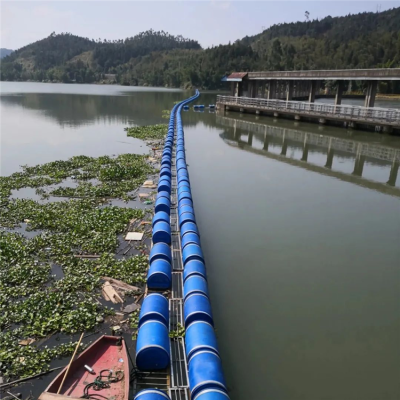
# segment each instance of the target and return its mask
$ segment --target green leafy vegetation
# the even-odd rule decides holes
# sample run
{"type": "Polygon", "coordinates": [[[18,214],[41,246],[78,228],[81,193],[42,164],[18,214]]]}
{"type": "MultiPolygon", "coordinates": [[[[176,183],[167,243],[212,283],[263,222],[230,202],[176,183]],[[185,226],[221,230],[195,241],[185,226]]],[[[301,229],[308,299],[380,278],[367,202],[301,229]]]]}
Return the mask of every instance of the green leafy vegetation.
{"type": "Polygon", "coordinates": [[[158,125],[141,126],[129,128],[124,128],[127,132],[127,136],[137,138],[142,140],[151,139],[164,139],[168,131],[168,124],[156,124],[158,125]]]}
{"type": "MultiPolygon", "coordinates": [[[[35,346],[20,346],[18,343],[19,332],[16,330],[13,332],[0,333],[0,339],[1,343],[0,352],[0,372],[2,376],[9,377],[17,376],[22,378],[35,375],[48,370],[51,360],[67,356],[72,355],[78,342],[65,343],[50,349],[46,347],[40,349],[35,346]]],[[[78,350],[80,353],[87,346],[81,343],[78,350]]]]}
{"type": "Polygon", "coordinates": [[[174,330],[169,332],[169,337],[172,338],[179,338],[184,337],[186,332],[184,326],[182,326],[178,321],[177,326],[178,327],[174,330]]]}
{"type": "MultiPolygon", "coordinates": [[[[70,82],[99,82],[106,80],[125,85],[146,85],[190,88],[199,87],[206,89],[226,88],[226,84],[220,80],[226,74],[234,71],[322,69],[400,67],[400,7],[382,12],[376,13],[363,13],[341,17],[334,17],[274,25],[257,35],[244,38],[227,45],[221,45],[203,50],[197,41],[171,36],[164,32],[147,31],[126,40],[106,41],[94,41],[69,34],[54,35],[20,49],[2,60],[1,80],[26,80],[70,82]]],[[[381,91],[388,93],[400,92],[400,82],[390,82],[380,87],[381,91]]],[[[353,90],[363,90],[361,84],[356,83],[353,90]]]]}
{"type": "Polygon", "coordinates": [[[171,111],[169,110],[162,110],[162,118],[167,119],[169,119],[171,114],[171,111]]]}
{"type": "Polygon", "coordinates": [[[154,170],[147,162],[146,156],[124,154],[116,157],[105,156],[96,158],[80,156],[64,161],[57,161],[31,167],[23,166],[22,171],[0,179],[1,208],[0,213],[0,228],[8,228],[0,233],[0,373],[10,377],[23,377],[46,371],[52,359],[70,354],[75,346],[71,343],[50,349],[37,347],[34,343],[23,346],[17,344],[23,339],[31,338],[35,339],[42,338],[57,332],[72,334],[91,330],[113,311],[98,301],[103,276],[121,280],[129,284],[141,284],[145,282],[148,259],[142,246],[138,255],[131,257],[115,257],[120,244],[118,236],[126,231],[129,221],[146,218],[146,211],[141,209],[117,207],[109,203],[111,198],[130,199],[131,194],[154,170]],[[12,198],[12,191],[32,187],[46,200],[12,198]],[[29,239],[17,231],[23,229],[34,234],[29,239]],[[53,196],[76,197],[59,201],[51,201],[53,196]],[[72,182],[76,187],[63,187],[64,182],[72,182]],[[61,184],[56,188],[51,188],[55,184],[61,184]],[[85,255],[96,256],[89,259],[85,255]]]}
{"type": "MultiPolygon", "coordinates": [[[[0,177],[0,204],[4,203],[10,195],[12,190],[16,190],[28,187],[38,188],[37,193],[44,197],[55,196],[81,198],[121,198],[127,201],[133,197],[128,194],[135,189],[151,173],[155,171],[147,162],[147,156],[131,154],[123,154],[114,158],[107,156],[95,158],[84,156],[77,156],[65,161],[57,161],[31,167],[23,166],[21,172],[17,172],[8,177],[0,177]],[[65,186],[44,191],[43,187],[58,184],[69,178],[76,183],[76,187],[65,186]],[[94,184],[89,180],[95,180],[94,184]]],[[[0,215],[0,224],[3,222],[0,215]]]]}

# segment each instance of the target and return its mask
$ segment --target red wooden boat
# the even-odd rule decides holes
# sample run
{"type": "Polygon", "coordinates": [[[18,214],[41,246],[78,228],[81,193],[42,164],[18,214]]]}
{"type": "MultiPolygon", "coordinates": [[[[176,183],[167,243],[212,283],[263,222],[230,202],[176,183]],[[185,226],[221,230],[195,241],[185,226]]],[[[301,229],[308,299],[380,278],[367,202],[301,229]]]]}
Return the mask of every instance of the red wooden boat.
{"type": "Polygon", "coordinates": [[[102,400],[106,399],[115,400],[128,400],[129,392],[129,363],[127,351],[124,340],[118,337],[103,335],[98,339],[75,359],[72,363],[65,381],[59,394],[57,394],[67,368],[67,367],[57,376],[39,397],[39,400],[57,400],[78,399],[84,396],[93,400],[102,400]],[[105,383],[104,387],[99,388],[95,386],[95,380],[98,380],[101,374],[100,381],[105,383]],[[90,373],[84,365],[91,367],[94,372],[90,373]]]}

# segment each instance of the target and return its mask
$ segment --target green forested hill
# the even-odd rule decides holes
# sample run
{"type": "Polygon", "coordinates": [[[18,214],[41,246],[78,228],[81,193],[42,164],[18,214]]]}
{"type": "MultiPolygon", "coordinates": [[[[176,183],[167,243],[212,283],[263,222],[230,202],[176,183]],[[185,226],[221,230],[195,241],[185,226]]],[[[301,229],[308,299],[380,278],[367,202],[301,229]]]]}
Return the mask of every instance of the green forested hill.
{"type": "Polygon", "coordinates": [[[222,76],[233,71],[355,68],[400,67],[400,7],[380,13],[365,13],[334,18],[329,16],[321,20],[274,25],[258,35],[241,39],[232,44],[219,46],[203,50],[197,41],[171,36],[164,32],[147,31],[131,38],[115,41],[95,41],[68,34],[54,35],[20,49],[2,60],[1,73],[1,80],[46,80],[68,82],[88,82],[101,81],[110,77],[120,84],[183,87],[195,86],[208,89],[224,87],[220,80],[222,76]]]}

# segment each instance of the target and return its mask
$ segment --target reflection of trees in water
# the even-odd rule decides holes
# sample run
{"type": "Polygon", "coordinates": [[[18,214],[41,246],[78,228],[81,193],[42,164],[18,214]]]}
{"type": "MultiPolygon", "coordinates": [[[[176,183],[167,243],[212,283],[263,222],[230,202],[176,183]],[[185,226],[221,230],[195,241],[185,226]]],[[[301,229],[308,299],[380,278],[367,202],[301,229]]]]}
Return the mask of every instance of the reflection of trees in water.
{"type": "MultiPolygon", "coordinates": [[[[132,123],[140,125],[159,123],[168,123],[167,119],[161,119],[162,110],[171,109],[175,101],[182,100],[187,95],[179,92],[170,92],[145,91],[141,92],[135,92],[122,96],[71,94],[39,93],[31,93],[4,95],[0,97],[1,105],[5,107],[19,107],[40,112],[46,117],[56,121],[61,126],[77,127],[95,123],[99,121],[108,122],[119,122],[125,124],[132,123]]],[[[183,114],[185,126],[195,126],[200,120],[208,127],[215,126],[215,114],[206,110],[201,113],[195,112],[191,109],[183,114]]],[[[216,94],[204,94],[197,102],[204,105],[215,104],[216,94]]]]}
{"type": "Polygon", "coordinates": [[[11,107],[19,107],[42,112],[45,116],[54,120],[62,126],[72,126],[76,127],[102,121],[110,122],[115,121],[126,123],[130,122],[142,125],[146,124],[159,123],[167,120],[161,118],[162,109],[171,109],[174,102],[182,98],[182,94],[178,92],[139,92],[124,96],[115,96],[93,95],[70,94],[28,93],[20,95],[5,95],[1,96],[1,100],[2,106],[11,107]]]}

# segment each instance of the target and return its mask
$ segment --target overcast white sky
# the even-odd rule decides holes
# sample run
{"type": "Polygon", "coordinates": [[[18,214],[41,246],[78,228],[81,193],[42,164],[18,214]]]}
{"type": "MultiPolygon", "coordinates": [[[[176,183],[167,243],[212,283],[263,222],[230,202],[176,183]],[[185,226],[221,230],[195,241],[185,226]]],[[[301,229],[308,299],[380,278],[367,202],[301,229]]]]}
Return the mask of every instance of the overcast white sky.
{"type": "Polygon", "coordinates": [[[329,1],[325,0],[313,1],[219,1],[215,0],[193,1],[112,1],[15,1],[1,1],[1,9],[0,47],[16,49],[50,35],[53,31],[57,33],[68,32],[88,38],[124,39],[147,29],[163,30],[175,35],[181,34],[186,37],[198,40],[203,47],[227,43],[248,35],[253,35],[274,24],[303,20],[305,11],[309,11],[311,19],[324,17],[328,15],[337,16],[366,11],[384,10],[400,6],[400,1],[329,1]]]}

